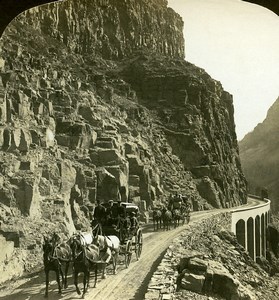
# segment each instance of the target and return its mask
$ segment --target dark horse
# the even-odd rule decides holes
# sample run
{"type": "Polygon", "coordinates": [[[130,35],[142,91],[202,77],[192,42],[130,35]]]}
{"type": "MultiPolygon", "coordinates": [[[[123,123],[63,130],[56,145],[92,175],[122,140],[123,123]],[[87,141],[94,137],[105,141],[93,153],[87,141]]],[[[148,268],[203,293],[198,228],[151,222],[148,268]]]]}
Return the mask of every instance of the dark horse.
{"type": "Polygon", "coordinates": [[[172,217],[174,224],[174,228],[178,227],[179,226],[180,220],[184,219],[183,218],[181,211],[178,209],[174,209],[172,213],[172,217]]]}
{"type": "Polygon", "coordinates": [[[62,285],[64,282],[64,288],[68,287],[67,286],[67,276],[70,260],[71,262],[71,251],[70,246],[66,243],[59,243],[60,238],[55,232],[52,237],[53,238],[48,238],[44,237],[43,250],[43,254],[44,268],[46,276],[46,286],[45,297],[48,297],[49,277],[49,272],[52,271],[56,272],[56,279],[58,284],[59,294],[62,294],[60,279],[60,274],[62,278],[62,285]],[[64,277],[62,267],[65,263],[65,275],[64,277]]]}
{"type": "Polygon", "coordinates": [[[154,232],[157,228],[157,231],[160,227],[161,229],[162,223],[162,211],[159,209],[154,209],[153,212],[153,222],[154,232]]]}
{"type": "Polygon", "coordinates": [[[84,298],[86,292],[89,286],[90,271],[92,268],[95,272],[95,278],[94,287],[96,287],[97,277],[97,272],[98,270],[97,265],[99,257],[99,248],[95,245],[86,245],[80,240],[79,235],[77,235],[73,237],[72,236],[70,245],[71,245],[73,259],[74,279],[74,283],[76,288],[76,292],[80,295],[81,294],[80,290],[78,286],[78,273],[84,273],[83,280],[83,292],[82,297],[84,298]]]}
{"type": "Polygon", "coordinates": [[[170,228],[170,227],[172,220],[172,215],[171,211],[164,207],[162,210],[162,217],[164,229],[169,230],[170,228]]]}

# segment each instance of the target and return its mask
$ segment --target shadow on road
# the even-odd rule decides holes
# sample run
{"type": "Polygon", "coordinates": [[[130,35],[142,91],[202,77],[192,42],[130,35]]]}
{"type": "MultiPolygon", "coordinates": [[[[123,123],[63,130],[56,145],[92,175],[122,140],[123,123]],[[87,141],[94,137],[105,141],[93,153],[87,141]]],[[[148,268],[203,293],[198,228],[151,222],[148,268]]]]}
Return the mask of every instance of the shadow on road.
{"type": "MultiPolygon", "coordinates": [[[[68,274],[68,283],[69,287],[66,289],[62,289],[62,295],[58,294],[58,286],[56,281],[54,272],[50,272],[49,294],[48,298],[44,298],[45,290],[45,275],[43,271],[38,273],[34,273],[27,278],[21,279],[23,283],[18,286],[14,289],[12,281],[8,283],[0,289],[0,300],[38,300],[47,299],[51,300],[66,299],[80,299],[81,297],[76,293],[74,284],[73,279],[73,274],[71,273],[68,274]],[[9,288],[9,284],[11,285],[9,288]]],[[[79,276],[79,286],[83,288],[82,283],[82,276],[79,276]]]]}
{"type": "Polygon", "coordinates": [[[137,290],[135,294],[134,298],[130,299],[131,300],[140,300],[144,299],[146,293],[148,288],[148,285],[153,275],[153,274],[157,269],[164,256],[166,252],[167,251],[165,251],[161,253],[161,254],[153,263],[150,269],[150,271],[141,284],[141,285],[137,290]]]}

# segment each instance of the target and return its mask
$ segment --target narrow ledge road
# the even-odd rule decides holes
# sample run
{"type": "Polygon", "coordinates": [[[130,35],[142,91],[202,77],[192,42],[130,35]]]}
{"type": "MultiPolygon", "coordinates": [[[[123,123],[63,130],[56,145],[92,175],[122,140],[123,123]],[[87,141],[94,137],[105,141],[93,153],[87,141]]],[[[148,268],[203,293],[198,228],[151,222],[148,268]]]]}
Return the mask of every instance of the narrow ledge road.
{"type": "MultiPolygon", "coordinates": [[[[130,266],[126,269],[123,263],[124,257],[120,256],[120,263],[118,266],[118,273],[115,275],[110,274],[110,270],[108,270],[107,278],[102,280],[98,278],[96,289],[91,287],[85,297],[85,299],[92,300],[143,300],[149,282],[153,274],[160,262],[166,250],[175,237],[194,223],[220,213],[230,211],[230,209],[219,209],[217,210],[194,212],[191,215],[191,220],[189,224],[167,231],[162,230],[154,232],[151,224],[144,226],[143,235],[143,250],[138,262],[134,253],[130,266]]],[[[25,278],[10,282],[5,286],[0,289],[0,300],[33,300],[44,299],[45,283],[45,276],[43,271],[25,278]]],[[[76,292],[74,287],[72,275],[70,274],[68,279],[69,287],[63,291],[63,295],[58,295],[57,284],[55,280],[55,274],[51,273],[50,279],[51,279],[49,290],[49,300],[63,299],[68,300],[82,298],[76,292]]],[[[258,205],[260,201],[252,199],[247,205],[241,207],[249,207],[258,205]]],[[[79,278],[79,287],[83,288],[82,279],[82,275],[79,278]]],[[[94,277],[91,276],[90,281],[92,286],[94,277]]]]}

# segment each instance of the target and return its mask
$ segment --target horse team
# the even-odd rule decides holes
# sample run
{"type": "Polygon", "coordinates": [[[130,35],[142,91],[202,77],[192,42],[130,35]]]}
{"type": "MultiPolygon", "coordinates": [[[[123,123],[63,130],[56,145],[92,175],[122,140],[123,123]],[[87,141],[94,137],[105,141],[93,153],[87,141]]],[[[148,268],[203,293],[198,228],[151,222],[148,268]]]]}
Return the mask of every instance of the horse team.
{"type": "Polygon", "coordinates": [[[172,223],[173,223],[174,228],[178,227],[181,220],[182,226],[186,223],[184,222],[189,223],[190,219],[190,214],[191,208],[189,203],[184,199],[182,195],[177,194],[170,197],[169,202],[167,206],[165,206],[154,208],[153,213],[153,223],[154,231],[157,230],[161,229],[162,227],[166,230],[169,230],[172,223]]]}
{"type": "Polygon", "coordinates": [[[89,285],[90,271],[94,271],[95,276],[94,287],[96,286],[98,271],[102,271],[102,278],[106,278],[106,268],[111,262],[113,270],[113,274],[116,274],[117,261],[120,245],[120,241],[117,236],[107,236],[97,235],[95,236],[91,233],[82,232],[75,234],[66,242],[61,241],[59,236],[55,233],[50,238],[44,237],[43,252],[44,267],[46,278],[46,284],[45,297],[48,297],[49,277],[49,271],[55,271],[58,285],[58,292],[62,294],[62,286],[67,289],[67,274],[71,261],[73,265],[74,283],[77,292],[80,296],[81,292],[78,286],[78,274],[83,272],[83,290],[82,297],[84,298],[85,294],[88,289],[89,285]],[[62,283],[61,285],[60,276],[62,277],[62,283]]]}
{"type": "MultiPolygon", "coordinates": [[[[58,292],[62,294],[62,286],[67,289],[67,276],[70,264],[71,262],[73,267],[74,283],[77,292],[80,296],[81,292],[78,286],[78,274],[83,272],[83,288],[82,297],[84,298],[86,292],[89,286],[90,270],[95,273],[94,287],[96,287],[98,271],[102,272],[102,278],[106,278],[106,271],[108,264],[112,265],[113,274],[116,274],[117,264],[119,254],[123,246],[127,247],[127,243],[125,245],[123,238],[125,231],[122,227],[122,234],[116,234],[114,229],[111,235],[103,235],[101,223],[97,222],[96,224],[92,223],[92,232],[81,232],[74,234],[68,241],[61,241],[60,237],[55,233],[50,237],[44,237],[43,248],[43,255],[44,267],[46,278],[46,284],[45,297],[48,297],[49,279],[49,271],[55,271],[58,285],[58,292]],[[62,283],[60,280],[60,275],[62,278],[62,283]]],[[[174,227],[178,227],[181,220],[183,224],[190,222],[190,206],[180,201],[180,197],[172,197],[168,205],[161,208],[155,208],[153,211],[153,217],[154,231],[162,227],[168,231],[173,222],[174,227]]],[[[131,257],[130,251],[125,257],[131,257]]],[[[128,244],[131,242],[127,239],[128,244]]],[[[105,234],[111,234],[107,232],[105,234]]]]}

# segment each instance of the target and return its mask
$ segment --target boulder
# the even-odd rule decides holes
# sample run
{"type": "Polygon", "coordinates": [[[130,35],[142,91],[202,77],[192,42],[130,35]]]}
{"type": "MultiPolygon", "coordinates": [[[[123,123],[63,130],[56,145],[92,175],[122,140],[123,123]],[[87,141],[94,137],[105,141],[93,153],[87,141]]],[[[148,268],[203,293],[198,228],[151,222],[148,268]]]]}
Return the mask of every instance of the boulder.
{"type": "Polygon", "coordinates": [[[242,285],[237,279],[233,277],[227,269],[221,264],[215,261],[209,261],[208,267],[206,273],[206,277],[205,292],[212,292],[217,294],[227,299],[235,300],[240,299],[254,300],[257,299],[253,293],[242,285]]]}
{"type": "Polygon", "coordinates": [[[137,144],[136,144],[132,142],[126,142],[124,146],[125,148],[125,153],[126,155],[131,154],[135,155],[138,154],[138,148],[137,144]]]}
{"type": "Polygon", "coordinates": [[[194,258],[190,258],[188,264],[188,269],[190,270],[201,271],[205,272],[207,269],[208,263],[204,260],[200,258],[196,257],[192,257],[194,258]]]}
{"type": "Polygon", "coordinates": [[[201,293],[203,291],[203,287],[205,280],[205,276],[191,273],[185,270],[183,273],[180,284],[180,288],[189,290],[197,293],[201,293]]]}
{"type": "Polygon", "coordinates": [[[100,168],[96,170],[97,180],[97,199],[100,199],[104,201],[107,201],[111,199],[118,199],[119,186],[115,177],[104,168],[100,168]]]}
{"type": "Polygon", "coordinates": [[[76,123],[72,121],[60,121],[58,125],[56,130],[57,134],[56,133],[57,144],[68,147],[70,149],[78,149],[76,148],[88,149],[94,145],[95,145],[97,138],[97,134],[92,128],[89,124],[83,123],[76,123]]]}
{"type": "Polygon", "coordinates": [[[115,177],[117,184],[118,182],[119,187],[121,187],[124,192],[123,193],[123,198],[127,198],[128,196],[128,174],[126,174],[121,170],[120,166],[108,166],[106,167],[105,167],[107,171],[115,177]],[[125,188],[125,192],[124,190],[125,188]]]}
{"type": "Polygon", "coordinates": [[[129,163],[129,173],[132,175],[138,175],[138,176],[142,175],[143,171],[144,164],[143,163],[137,155],[131,154],[130,154],[126,155],[126,156],[129,163]]]}
{"type": "Polygon", "coordinates": [[[123,159],[120,153],[117,149],[94,149],[94,151],[91,151],[90,154],[91,161],[97,166],[117,165],[122,163],[122,159],[123,159]]]}

